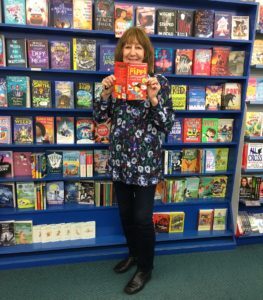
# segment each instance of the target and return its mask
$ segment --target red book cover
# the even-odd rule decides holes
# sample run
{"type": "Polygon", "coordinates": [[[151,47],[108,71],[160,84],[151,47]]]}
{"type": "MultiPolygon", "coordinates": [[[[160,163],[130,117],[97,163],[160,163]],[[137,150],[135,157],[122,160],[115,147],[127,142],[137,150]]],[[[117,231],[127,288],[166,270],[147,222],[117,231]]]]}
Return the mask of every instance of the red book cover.
{"type": "Polygon", "coordinates": [[[109,143],[109,139],[111,123],[111,119],[108,119],[104,122],[100,123],[96,122],[95,129],[95,143],[109,143]]]}
{"type": "Polygon", "coordinates": [[[202,121],[202,119],[200,118],[184,118],[183,123],[183,142],[193,143],[197,143],[201,142],[202,121]]]}
{"type": "Polygon", "coordinates": [[[127,100],[146,100],[147,96],[147,85],[148,69],[148,65],[145,63],[141,64],[128,64],[127,75],[127,100]]]}
{"type": "Polygon", "coordinates": [[[210,49],[196,49],[194,55],[193,74],[193,75],[197,75],[210,76],[211,68],[211,62],[212,50],[210,49]]]}
{"type": "Polygon", "coordinates": [[[169,231],[170,216],[169,213],[154,213],[153,216],[153,220],[155,231],[159,233],[168,233],[169,231]]]}
{"type": "Polygon", "coordinates": [[[115,62],[114,69],[114,75],[116,79],[114,86],[113,96],[117,99],[126,99],[126,94],[127,76],[127,64],[123,62],[115,62]]]}
{"type": "Polygon", "coordinates": [[[229,74],[228,67],[228,60],[230,52],[230,48],[228,47],[214,47],[213,50],[213,52],[211,64],[211,76],[226,76],[229,74]]]}
{"type": "Polygon", "coordinates": [[[248,148],[248,144],[244,144],[243,148],[242,163],[242,168],[246,169],[247,168],[247,164],[248,148]]]}
{"type": "Polygon", "coordinates": [[[31,163],[31,152],[13,152],[14,170],[14,176],[16,177],[23,176],[32,176],[31,163]]]}

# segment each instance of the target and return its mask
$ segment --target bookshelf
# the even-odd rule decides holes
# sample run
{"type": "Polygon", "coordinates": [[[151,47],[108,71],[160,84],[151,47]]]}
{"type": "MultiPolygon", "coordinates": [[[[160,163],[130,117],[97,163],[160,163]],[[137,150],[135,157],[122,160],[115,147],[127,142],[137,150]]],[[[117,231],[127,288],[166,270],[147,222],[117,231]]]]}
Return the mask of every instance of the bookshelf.
{"type": "MultiPolygon", "coordinates": [[[[157,234],[156,254],[164,254],[210,250],[232,249],[236,245],[233,221],[238,202],[235,198],[235,182],[236,170],[244,108],[245,108],[245,94],[249,73],[249,64],[255,33],[255,24],[257,4],[233,1],[206,0],[194,1],[187,0],[183,2],[176,0],[171,3],[169,0],[155,2],[151,0],[142,2],[136,1],[129,2],[135,6],[153,6],[157,8],[210,9],[217,11],[222,11],[222,2],[225,10],[240,16],[250,15],[250,31],[249,40],[229,40],[186,37],[149,35],[155,47],[182,48],[198,49],[203,48],[211,48],[217,46],[228,46],[235,50],[242,50],[246,51],[244,70],[244,76],[191,76],[167,74],[170,84],[203,85],[222,84],[226,82],[236,82],[242,84],[242,97],[241,110],[236,111],[176,111],[175,114],[179,117],[205,118],[209,117],[234,119],[233,138],[232,142],[226,143],[191,143],[163,144],[163,149],[202,148],[212,148],[229,147],[229,155],[228,171],[211,174],[189,174],[179,173],[171,176],[175,178],[179,177],[213,175],[228,175],[228,184],[225,198],[194,199],[179,203],[170,204],[156,203],[154,210],[158,212],[173,211],[185,211],[185,228],[183,234],[157,234]],[[226,231],[197,232],[197,226],[199,209],[228,208],[226,231]]],[[[10,209],[0,209],[0,220],[32,220],[34,225],[60,223],[67,222],[96,221],[96,238],[91,240],[56,242],[43,244],[21,245],[0,248],[0,269],[85,261],[122,257],[127,253],[121,228],[117,207],[92,207],[72,205],[60,207],[54,207],[41,211],[10,209]]],[[[48,27],[0,24],[0,30],[5,37],[29,38],[68,41],[75,37],[83,37],[97,40],[97,53],[100,45],[106,44],[114,45],[116,40],[112,32],[93,30],[59,29],[48,27]]],[[[0,67],[0,76],[15,75],[29,75],[31,79],[83,81],[99,82],[110,72],[90,71],[58,70],[38,70],[26,68],[0,67]]],[[[52,108],[47,110],[32,108],[17,109],[9,108],[0,108],[0,115],[10,115],[11,117],[23,115],[30,116],[44,115],[55,116],[92,116],[92,110],[70,109],[60,109],[52,108]]],[[[24,151],[29,150],[35,152],[51,149],[71,150],[84,149],[107,149],[107,145],[100,144],[82,145],[78,144],[70,145],[55,144],[51,145],[11,145],[1,145],[2,150],[24,151]]],[[[33,180],[28,178],[23,178],[23,181],[48,181],[64,179],[60,177],[46,177],[42,179],[33,180]]],[[[109,179],[109,177],[80,178],[94,180],[109,179]]],[[[12,178],[9,182],[22,181],[22,178],[12,178]]],[[[54,96],[54,90],[52,86],[52,93],[54,96]]],[[[99,58],[97,54],[97,66],[99,58]]],[[[6,182],[4,178],[0,182],[6,182]]]]}

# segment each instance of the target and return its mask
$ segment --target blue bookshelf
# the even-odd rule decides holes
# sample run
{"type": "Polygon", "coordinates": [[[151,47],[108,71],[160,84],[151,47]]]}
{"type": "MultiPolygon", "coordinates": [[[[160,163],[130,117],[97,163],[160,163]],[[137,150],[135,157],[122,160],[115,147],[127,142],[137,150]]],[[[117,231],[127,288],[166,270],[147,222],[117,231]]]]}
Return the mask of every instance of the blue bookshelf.
{"type": "MultiPolygon", "coordinates": [[[[175,113],[178,117],[223,118],[234,118],[233,141],[228,143],[187,143],[163,144],[163,149],[204,148],[213,148],[228,147],[230,153],[228,170],[224,172],[202,174],[186,173],[179,173],[165,178],[174,177],[224,175],[228,175],[228,186],[225,198],[193,199],[178,203],[156,203],[154,210],[159,212],[176,211],[185,211],[185,229],[183,234],[157,234],[156,253],[161,255],[175,253],[214,250],[232,249],[236,246],[235,231],[233,227],[232,198],[243,114],[245,106],[245,95],[249,74],[249,65],[255,32],[255,24],[257,8],[257,4],[244,2],[211,0],[201,1],[186,0],[182,2],[178,0],[173,1],[167,0],[155,2],[153,0],[129,2],[136,6],[144,5],[159,8],[178,8],[193,9],[204,8],[222,11],[222,4],[225,10],[241,16],[250,15],[250,37],[249,41],[237,40],[208,39],[204,38],[150,35],[151,39],[155,47],[188,48],[196,49],[201,48],[211,48],[217,46],[228,46],[235,50],[245,50],[247,54],[245,62],[244,76],[185,76],[173,74],[166,74],[170,84],[190,84],[203,85],[222,84],[226,82],[236,82],[242,84],[242,103],[240,111],[176,111],[175,113]],[[228,208],[227,227],[225,231],[198,232],[197,228],[199,209],[228,208]]],[[[96,239],[38,244],[0,248],[0,269],[14,268],[73,262],[90,261],[123,257],[127,252],[120,224],[118,207],[94,207],[78,205],[64,205],[60,207],[49,207],[42,211],[11,209],[0,209],[0,221],[11,220],[32,220],[34,225],[70,222],[96,221],[96,239]]],[[[97,66],[99,66],[99,46],[105,44],[115,45],[117,40],[112,32],[79,30],[71,29],[59,29],[48,27],[20,26],[0,24],[0,30],[5,37],[44,38],[50,40],[70,40],[74,37],[83,37],[97,40],[97,66]]],[[[100,82],[109,72],[94,71],[88,72],[69,70],[34,69],[24,68],[0,67],[0,76],[15,75],[26,75],[33,79],[40,79],[53,81],[62,80],[100,82]]],[[[16,116],[21,115],[35,116],[39,115],[62,116],[83,116],[92,114],[92,110],[87,111],[74,109],[60,109],[52,108],[47,110],[31,108],[26,108],[17,110],[12,108],[0,108],[0,115],[16,116]]],[[[102,144],[93,144],[85,145],[81,144],[67,145],[56,144],[48,145],[1,145],[1,150],[26,151],[64,150],[95,149],[107,149],[108,145],[102,144]]],[[[0,182],[33,181],[67,180],[67,178],[56,177],[52,178],[47,177],[42,179],[32,180],[25,178],[1,179],[0,182]]],[[[109,177],[94,177],[83,179],[102,180],[109,180],[109,177]]],[[[68,180],[79,180],[84,178],[71,178],[68,180]]]]}

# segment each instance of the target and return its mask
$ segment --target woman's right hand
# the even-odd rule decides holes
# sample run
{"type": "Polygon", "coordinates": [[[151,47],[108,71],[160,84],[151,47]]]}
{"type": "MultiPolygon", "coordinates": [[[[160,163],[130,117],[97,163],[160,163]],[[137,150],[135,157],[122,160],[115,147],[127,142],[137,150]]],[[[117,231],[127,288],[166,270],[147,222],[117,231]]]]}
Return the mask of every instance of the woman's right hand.
{"type": "Polygon", "coordinates": [[[116,79],[114,75],[112,75],[105,77],[102,81],[103,89],[101,95],[102,99],[104,100],[108,100],[108,99],[112,93],[113,91],[114,83],[116,79]]]}

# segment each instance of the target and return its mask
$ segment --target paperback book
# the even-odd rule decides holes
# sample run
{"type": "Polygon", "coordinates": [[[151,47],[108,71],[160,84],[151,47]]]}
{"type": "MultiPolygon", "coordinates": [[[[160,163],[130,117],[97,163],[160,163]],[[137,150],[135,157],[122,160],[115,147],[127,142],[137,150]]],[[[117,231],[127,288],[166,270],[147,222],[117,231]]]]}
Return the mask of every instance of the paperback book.
{"type": "Polygon", "coordinates": [[[58,108],[66,109],[70,109],[74,108],[74,83],[71,81],[55,81],[55,107],[58,108]]]}
{"type": "Polygon", "coordinates": [[[73,23],[73,4],[72,0],[51,0],[50,3],[50,25],[57,28],[71,28],[73,23]]]}
{"type": "Polygon", "coordinates": [[[173,52],[172,48],[155,48],[154,50],[155,60],[154,58],[154,63],[155,73],[165,73],[169,74],[172,73],[173,59],[173,52]]]}
{"type": "Polygon", "coordinates": [[[0,151],[0,178],[12,178],[14,174],[13,171],[13,155],[12,151],[0,151]]]}
{"type": "Polygon", "coordinates": [[[52,115],[51,117],[47,116],[36,116],[35,119],[35,142],[38,144],[53,144],[54,142],[54,118],[52,115]]]}
{"type": "Polygon", "coordinates": [[[136,8],[136,27],[142,28],[148,34],[154,34],[155,30],[155,14],[156,10],[155,7],[143,7],[139,6],[137,7],[136,8]]]}
{"type": "Polygon", "coordinates": [[[118,38],[120,38],[127,29],[133,26],[133,5],[127,4],[114,3],[116,4],[114,6],[115,10],[114,14],[115,20],[115,36],[118,38]]]}
{"type": "Polygon", "coordinates": [[[3,0],[4,24],[12,24],[17,25],[15,24],[25,25],[26,23],[26,13],[25,0],[16,0],[18,1],[10,0],[3,0]]]}
{"type": "Polygon", "coordinates": [[[92,20],[93,22],[92,15],[92,0],[73,0],[73,28],[85,30],[92,30],[92,20]]]}
{"type": "Polygon", "coordinates": [[[114,6],[114,1],[112,0],[94,0],[94,29],[97,30],[114,31],[114,11],[115,13],[114,6]]]}
{"type": "Polygon", "coordinates": [[[22,67],[26,68],[27,66],[26,47],[26,40],[23,38],[14,39],[12,38],[6,38],[6,65],[12,67],[22,67]]]}
{"type": "Polygon", "coordinates": [[[0,208],[12,208],[16,207],[15,187],[14,184],[14,183],[0,183],[0,208]]]}
{"type": "Polygon", "coordinates": [[[70,42],[68,41],[50,41],[50,63],[51,69],[63,69],[70,70],[71,68],[71,57],[70,42]]]}
{"type": "Polygon", "coordinates": [[[14,143],[17,144],[33,144],[33,126],[32,117],[14,117],[13,122],[13,129],[14,143]]]}
{"type": "Polygon", "coordinates": [[[157,9],[156,13],[157,25],[156,23],[157,33],[158,35],[171,36],[173,36],[176,32],[176,10],[168,9],[157,9]]]}
{"type": "Polygon", "coordinates": [[[101,45],[100,48],[100,71],[108,71],[113,72],[114,70],[114,62],[115,60],[114,55],[116,46],[114,45],[101,45]]]}
{"type": "Polygon", "coordinates": [[[85,39],[81,38],[73,38],[73,69],[76,70],[92,71],[96,71],[96,40],[85,39]]]}
{"type": "Polygon", "coordinates": [[[30,81],[29,77],[25,76],[8,76],[6,77],[7,83],[7,95],[8,107],[30,107],[30,81]]]}
{"type": "Polygon", "coordinates": [[[31,68],[39,68],[48,69],[49,67],[49,59],[48,44],[48,40],[42,40],[38,39],[40,40],[27,40],[28,61],[28,66],[31,68]]]}
{"type": "Polygon", "coordinates": [[[31,81],[32,87],[32,107],[39,108],[51,108],[52,105],[51,100],[51,82],[47,80],[33,80],[31,81]]]}
{"type": "Polygon", "coordinates": [[[26,19],[27,25],[38,26],[48,26],[49,21],[48,19],[49,15],[48,10],[49,1],[45,0],[38,1],[32,0],[26,0],[26,19]]]}
{"type": "Polygon", "coordinates": [[[75,137],[74,130],[74,117],[63,117],[57,116],[56,119],[56,140],[57,144],[74,144],[75,137]]]}
{"type": "Polygon", "coordinates": [[[9,116],[0,116],[0,144],[11,144],[12,141],[11,136],[11,117],[9,116]]]}
{"type": "Polygon", "coordinates": [[[79,82],[75,83],[75,107],[78,109],[92,109],[93,107],[93,83],[91,82],[79,82]]]}
{"type": "Polygon", "coordinates": [[[86,118],[78,117],[76,120],[76,132],[77,144],[90,144],[95,142],[95,123],[93,119],[91,118],[86,118]]]}

